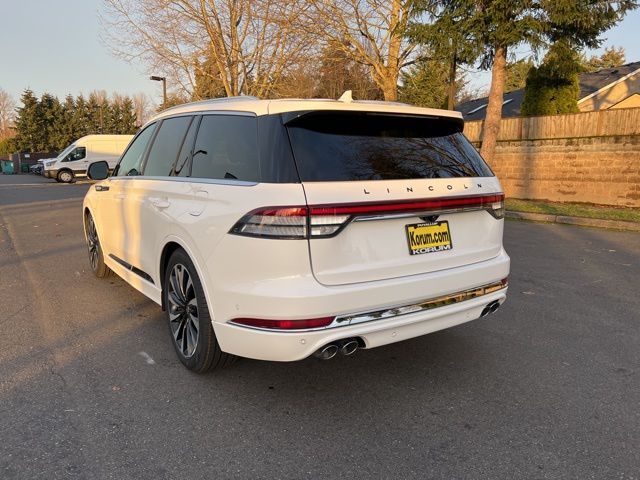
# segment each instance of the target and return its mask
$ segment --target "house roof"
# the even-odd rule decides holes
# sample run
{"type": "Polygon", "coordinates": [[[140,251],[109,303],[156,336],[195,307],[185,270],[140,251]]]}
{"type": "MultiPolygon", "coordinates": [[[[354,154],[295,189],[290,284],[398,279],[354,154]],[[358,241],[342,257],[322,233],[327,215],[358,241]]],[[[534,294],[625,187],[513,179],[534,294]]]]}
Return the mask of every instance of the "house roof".
{"type": "MultiPolygon", "coordinates": [[[[579,102],[601,90],[609,88],[634,73],[640,70],[640,62],[634,62],[617,67],[604,69],[594,72],[584,73],[579,76],[579,83],[580,89],[579,102]]],[[[486,106],[488,102],[488,97],[481,98],[464,102],[456,106],[454,110],[462,112],[465,121],[482,120],[486,114],[486,106]]],[[[520,89],[504,94],[502,117],[512,117],[520,115],[521,107],[524,97],[524,89],[520,89]]]]}

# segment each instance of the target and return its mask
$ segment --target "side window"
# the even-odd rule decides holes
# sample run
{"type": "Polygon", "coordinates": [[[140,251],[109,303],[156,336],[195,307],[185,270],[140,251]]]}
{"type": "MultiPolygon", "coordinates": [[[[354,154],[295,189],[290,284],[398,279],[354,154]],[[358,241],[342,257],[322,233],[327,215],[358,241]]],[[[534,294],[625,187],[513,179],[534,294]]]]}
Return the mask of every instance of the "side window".
{"type": "Polygon", "coordinates": [[[177,156],[182,145],[186,133],[193,119],[191,116],[185,116],[166,119],[161,123],[150,150],[147,161],[144,167],[144,176],[169,176],[173,169],[177,156]]]}
{"type": "Polygon", "coordinates": [[[257,144],[257,117],[234,115],[207,115],[202,117],[196,140],[192,161],[191,177],[202,178],[259,181],[259,154],[257,144]]]}
{"type": "Polygon", "coordinates": [[[65,162],[81,160],[85,158],[86,156],[86,147],[77,147],[69,153],[65,158],[63,161],[65,162]]]}
{"type": "Polygon", "coordinates": [[[145,128],[133,141],[121,159],[114,173],[114,176],[122,176],[139,175],[143,157],[146,147],[156,128],[156,124],[155,123],[145,128]]]}
{"type": "Polygon", "coordinates": [[[195,137],[198,127],[199,119],[195,118],[191,124],[180,150],[173,174],[175,176],[187,177],[190,173],[190,164],[189,162],[195,137]]]}

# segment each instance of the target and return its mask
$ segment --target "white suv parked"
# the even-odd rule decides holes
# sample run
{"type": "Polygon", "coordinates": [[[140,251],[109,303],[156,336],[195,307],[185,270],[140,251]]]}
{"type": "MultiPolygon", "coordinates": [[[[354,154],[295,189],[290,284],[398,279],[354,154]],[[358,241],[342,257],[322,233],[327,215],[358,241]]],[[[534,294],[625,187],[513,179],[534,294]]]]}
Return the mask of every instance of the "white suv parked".
{"type": "Polygon", "coordinates": [[[231,363],[236,356],[275,361],[295,361],[314,354],[324,359],[415,337],[473,320],[493,311],[505,300],[510,260],[502,246],[504,201],[501,184],[462,133],[463,122],[458,112],[418,108],[396,103],[317,100],[258,100],[247,96],[182,105],[162,112],[139,131],[109,179],[106,161],[91,164],[89,176],[102,181],[92,186],[83,203],[84,223],[92,270],[101,278],[111,270],[165,309],[172,341],[179,358],[187,368],[200,372],[231,363]]]}

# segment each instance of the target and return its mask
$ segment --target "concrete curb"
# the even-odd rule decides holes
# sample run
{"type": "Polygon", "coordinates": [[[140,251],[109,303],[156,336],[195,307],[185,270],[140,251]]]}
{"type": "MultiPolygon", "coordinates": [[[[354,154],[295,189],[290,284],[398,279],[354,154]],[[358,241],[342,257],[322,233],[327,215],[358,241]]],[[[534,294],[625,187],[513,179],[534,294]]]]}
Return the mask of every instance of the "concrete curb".
{"type": "Polygon", "coordinates": [[[508,211],[505,214],[507,218],[540,222],[555,223],[581,226],[619,230],[640,232],[640,223],[634,222],[609,220],[567,216],[520,212],[508,211]]]}

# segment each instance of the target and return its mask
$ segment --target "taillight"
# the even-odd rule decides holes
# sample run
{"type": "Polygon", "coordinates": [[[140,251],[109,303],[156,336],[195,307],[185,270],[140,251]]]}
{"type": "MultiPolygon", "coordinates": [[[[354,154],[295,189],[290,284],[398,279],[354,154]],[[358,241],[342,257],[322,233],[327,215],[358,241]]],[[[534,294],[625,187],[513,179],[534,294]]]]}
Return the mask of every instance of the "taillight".
{"type": "Polygon", "coordinates": [[[494,201],[489,202],[487,210],[495,219],[500,219],[504,218],[505,214],[504,199],[504,195],[496,195],[494,201]]]}
{"type": "Polygon", "coordinates": [[[270,329],[279,330],[295,330],[304,329],[323,328],[328,326],[334,321],[335,317],[324,317],[319,318],[296,320],[280,320],[251,318],[238,318],[231,320],[231,323],[249,327],[270,329]]]}
{"type": "Polygon", "coordinates": [[[307,207],[272,207],[255,210],[247,214],[235,224],[230,233],[247,236],[286,239],[303,239],[307,238],[307,233],[308,211],[307,207]]]}
{"type": "Polygon", "coordinates": [[[230,233],[247,236],[281,239],[299,239],[328,237],[334,235],[351,219],[351,215],[315,214],[313,208],[303,207],[269,207],[252,211],[235,224],[230,233]]]}
{"type": "Polygon", "coordinates": [[[353,219],[357,217],[373,217],[388,218],[413,212],[417,216],[433,213],[452,213],[468,211],[486,210],[496,219],[504,218],[504,194],[461,197],[452,197],[410,201],[375,202],[360,204],[273,207],[261,208],[248,213],[233,226],[229,233],[247,236],[283,239],[325,238],[335,235],[353,219]]]}

